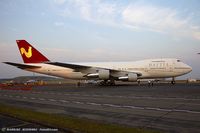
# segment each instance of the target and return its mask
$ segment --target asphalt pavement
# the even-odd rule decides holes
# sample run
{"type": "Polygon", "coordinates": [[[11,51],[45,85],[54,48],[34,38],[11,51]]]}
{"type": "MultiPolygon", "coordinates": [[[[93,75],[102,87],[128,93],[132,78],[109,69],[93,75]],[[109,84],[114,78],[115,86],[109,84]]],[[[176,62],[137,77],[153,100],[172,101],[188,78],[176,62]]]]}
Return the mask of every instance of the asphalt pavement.
{"type": "Polygon", "coordinates": [[[16,90],[0,89],[0,102],[2,103],[25,108],[30,108],[37,111],[58,114],[67,115],[101,121],[109,123],[114,123],[136,127],[143,127],[156,129],[167,132],[179,132],[183,133],[190,132],[196,133],[200,132],[200,84],[178,84],[174,85],[166,84],[156,84],[152,87],[148,87],[147,85],[143,84],[140,86],[134,84],[132,85],[107,86],[89,85],[82,85],[78,87],[74,85],[68,85],[63,85],[36,86],[29,90],[16,90]]]}

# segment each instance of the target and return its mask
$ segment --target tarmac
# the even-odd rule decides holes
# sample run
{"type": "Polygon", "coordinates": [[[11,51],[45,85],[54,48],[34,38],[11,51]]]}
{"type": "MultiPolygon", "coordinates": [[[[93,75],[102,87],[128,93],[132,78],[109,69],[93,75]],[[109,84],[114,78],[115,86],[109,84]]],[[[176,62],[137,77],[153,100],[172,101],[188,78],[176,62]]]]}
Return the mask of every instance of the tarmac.
{"type": "Polygon", "coordinates": [[[47,132],[49,133],[55,133],[60,132],[59,129],[50,127],[47,127],[43,125],[38,124],[25,121],[21,120],[19,120],[19,119],[4,115],[0,115],[0,132],[6,132],[4,133],[11,132],[21,132],[25,133],[36,132],[38,133],[46,131],[45,132],[49,131],[47,132]]]}
{"type": "Polygon", "coordinates": [[[8,104],[19,107],[28,108],[42,112],[46,112],[54,114],[61,114],[83,118],[91,119],[108,123],[113,123],[135,127],[147,128],[151,128],[159,130],[162,132],[200,133],[200,84],[184,84],[182,83],[173,85],[169,84],[155,84],[151,87],[145,84],[141,84],[140,86],[133,84],[114,86],[107,86],[89,85],[85,84],[78,87],[72,84],[66,85],[54,85],[36,86],[31,89],[26,90],[16,89],[0,89],[0,103],[8,104]]]}

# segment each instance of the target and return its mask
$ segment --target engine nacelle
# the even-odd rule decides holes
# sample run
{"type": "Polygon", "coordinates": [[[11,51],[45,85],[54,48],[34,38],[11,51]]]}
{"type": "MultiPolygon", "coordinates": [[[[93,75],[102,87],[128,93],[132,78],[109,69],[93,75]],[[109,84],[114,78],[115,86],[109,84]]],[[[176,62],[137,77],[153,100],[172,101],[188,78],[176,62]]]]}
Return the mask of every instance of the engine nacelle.
{"type": "Polygon", "coordinates": [[[131,73],[129,73],[128,76],[128,81],[135,82],[133,81],[137,81],[137,74],[131,73]]]}
{"type": "Polygon", "coordinates": [[[132,73],[128,73],[128,75],[126,76],[120,77],[117,79],[124,81],[128,81],[132,82],[137,81],[137,74],[132,73]]]}
{"type": "Polygon", "coordinates": [[[99,77],[99,79],[105,80],[110,78],[110,72],[111,71],[102,69],[98,71],[99,77]]]}

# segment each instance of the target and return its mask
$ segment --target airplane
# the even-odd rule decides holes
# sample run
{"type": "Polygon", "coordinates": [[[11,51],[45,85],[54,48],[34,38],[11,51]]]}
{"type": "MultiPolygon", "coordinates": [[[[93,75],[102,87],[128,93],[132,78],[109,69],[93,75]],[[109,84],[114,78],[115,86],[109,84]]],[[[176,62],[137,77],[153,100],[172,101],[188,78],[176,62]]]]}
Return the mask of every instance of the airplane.
{"type": "Polygon", "coordinates": [[[51,61],[37,50],[30,44],[25,40],[16,40],[21,55],[24,63],[2,62],[27,71],[43,74],[59,77],[70,79],[81,80],[103,80],[102,85],[114,85],[116,81],[123,81],[136,82],[141,79],[147,79],[168,78],[172,78],[171,84],[175,84],[175,77],[183,75],[188,73],[192,71],[192,68],[188,65],[182,62],[178,59],[172,58],[148,59],[138,61],[128,62],[99,62],[77,63],[71,63],[53,62],[51,61]]]}

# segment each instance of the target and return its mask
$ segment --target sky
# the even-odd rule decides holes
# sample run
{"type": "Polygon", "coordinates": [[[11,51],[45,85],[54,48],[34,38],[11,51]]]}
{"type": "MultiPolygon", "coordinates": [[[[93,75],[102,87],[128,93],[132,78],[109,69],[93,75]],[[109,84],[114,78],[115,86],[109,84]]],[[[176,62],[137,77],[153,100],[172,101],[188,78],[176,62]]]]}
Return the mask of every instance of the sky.
{"type": "Polygon", "coordinates": [[[181,60],[192,67],[194,71],[182,77],[185,78],[200,78],[200,55],[196,54],[200,52],[200,0],[0,0],[0,78],[12,78],[18,76],[34,75],[32,74],[2,63],[7,61],[23,63],[22,59],[20,55],[16,44],[16,40],[21,39],[25,39],[40,51],[52,61],[69,62],[122,61],[133,61],[152,58],[177,58],[181,60]]]}

